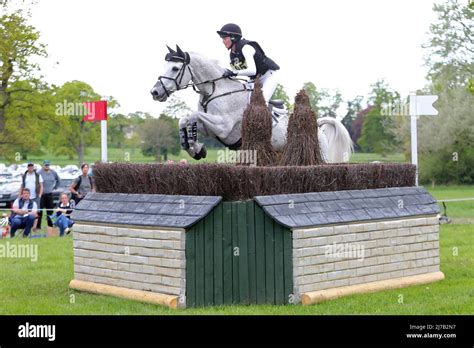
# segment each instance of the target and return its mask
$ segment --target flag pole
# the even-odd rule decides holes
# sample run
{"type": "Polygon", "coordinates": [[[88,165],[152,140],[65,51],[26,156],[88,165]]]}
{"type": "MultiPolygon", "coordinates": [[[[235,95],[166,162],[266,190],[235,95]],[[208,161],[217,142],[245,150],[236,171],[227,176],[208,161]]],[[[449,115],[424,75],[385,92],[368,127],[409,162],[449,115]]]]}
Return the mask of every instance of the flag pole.
{"type": "Polygon", "coordinates": [[[416,166],[415,181],[415,186],[418,186],[419,182],[418,181],[418,164],[417,141],[417,112],[416,97],[416,93],[414,92],[410,94],[410,107],[411,129],[411,156],[412,164],[416,166]]]}
{"type": "Polygon", "coordinates": [[[107,162],[107,120],[101,120],[101,161],[103,162],[107,162]]]}

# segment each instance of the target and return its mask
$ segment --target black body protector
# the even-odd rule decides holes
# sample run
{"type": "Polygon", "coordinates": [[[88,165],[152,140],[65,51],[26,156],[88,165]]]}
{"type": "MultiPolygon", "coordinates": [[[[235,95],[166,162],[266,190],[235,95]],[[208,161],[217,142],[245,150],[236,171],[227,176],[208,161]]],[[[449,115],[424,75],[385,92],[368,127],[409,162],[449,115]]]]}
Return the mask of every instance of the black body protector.
{"type": "MultiPolygon", "coordinates": [[[[265,74],[269,70],[279,70],[280,68],[273,60],[266,56],[263,50],[257,42],[242,39],[235,43],[235,53],[232,49],[230,52],[230,64],[234,69],[238,70],[242,70],[248,67],[244,56],[242,52],[242,48],[247,44],[253,47],[256,52],[254,56],[257,74],[261,76],[265,74]]],[[[255,79],[257,77],[252,75],[251,79],[255,79]]]]}

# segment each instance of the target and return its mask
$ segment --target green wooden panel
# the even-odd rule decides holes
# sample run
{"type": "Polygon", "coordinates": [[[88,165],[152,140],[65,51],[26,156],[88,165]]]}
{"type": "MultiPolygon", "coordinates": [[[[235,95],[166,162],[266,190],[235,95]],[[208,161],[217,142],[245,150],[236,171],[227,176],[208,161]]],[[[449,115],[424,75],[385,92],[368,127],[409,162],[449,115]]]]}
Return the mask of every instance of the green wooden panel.
{"type": "Polygon", "coordinates": [[[266,302],[271,304],[275,304],[275,273],[274,264],[275,260],[274,255],[274,231],[273,220],[267,215],[265,215],[265,249],[266,253],[265,258],[265,268],[266,290],[266,302]]]}
{"type": "Polygon", "coordinates": [[[232,304],[233,292],[232,261],[233,256],[232,239],[232,218],[231,220],[232,212],[232,204],[227,202],[223,203],[223,268],[224,287],[223,285],[224,294],[223,295],[224,304],[232,304]]]}
{"type": "Polygon", "coordinates": [[[256,259],[255,236],[255,205],[256,205],[254,201],[249,201],[246,205],[247,224],[248,236],[248,268],[249,290],[249,297],[250,303],[257,303],[256,292],[257,292],[256,275],[256,259]]]}
{"type": "Polygon", "coordinates": [[[236,304],[240,304],[240,300],[239,271],[239,256],[236,254],[239,253],[238,247],[240,250],[239,237],[239,232],[238,227],[239,223],[238,218],[238,206],[241,204],[238,202],[232,202],[232,215],[231,219],[232,221],[231,225],[232,233],[232,278],[233,283],[232,286],[233,292],[233,296],[232,303],[236,304]]]}
{"type": "Polygon", "coordinates": [[[186,307],[192,307],[196,306],[196,261],[195,242],[195,238],[196,234],[194,233],[195,229],[189,231],[185,234],[185,238],[186,270],[186,307]]]}
{"type": "Polygon", "coordinates": [[[255,243],[256,247],[256,287],[257,303],[262,304],[266,303],[266,287],[265,264],[266,259],[265,246],[265,214],[262,208],[256,205],[255,206],[255,233],[256,239],[255,243]]]}
{"type": "Polygon", "coordinates": [[[224,284],[223,271],[224,267],[223,250],[223,205],[221,204],[214,209],[214,237],[213,241],[214,247],[214,299],[215,305],[222,305],[224,302],[224,289],[223,291],[224,284]]]}
{"type": "Polygon", "coordinates": [[[286,300],[286,303],[290,304],[295,302],[289,302],[294,297],[293,290],[293,262],[292,264],[293,259],[292,233],[290,230],[283,228],[283,241],[284,247],[283,251],[284,261],[284,284],[286,300]]]}
{"type": "Polygon", "coordinates": [[[283,243],[283,230],[280,224],[274,223],[274,235],[275,241],[274,246],[275,264],[274,262],[275,285],[275,300],[276,304],[285,304],[284,274],[283,243]]]}
{"type": "Polygon", "coordinates": [[[292,258],[292,236],[290,231],[274,222],[253,200],[245,202],[224,202],[219,205],[205,218],[192,227],[186,234],[186,305],[190,307],[211,305],[248,304],[287,304],[293,291],[292,258]]]}
{"type": "Polygon", "coordinates": [[[205,305],[205,300],[204,291],[205,283],[204,260],[205,251],[204,244],[204,220],[201,220],[196,226],[196,280],[196,305],[201,306],[205,305]]]}
{"type": "Polygon", "coordinates": [[[236,204],[237,210],[237,226],[239,242],[239,255],[237,258],[239,266],[239,303],[244,304],[250,304],[249,286],[248,247],[248,239],[247,232],[248,234],[247,217],[247,202],[242,202],[236,204]]]}
{"type": "Polygon", "coordinates": [[[214,304],[214,260],[213,256],[214,246],[213,240],[214,238],[213,211],[203,220],[204,230],[204,237],[205,247],[204,262],[205,284],[204,292],[205,298],[205,304],[210,305],[214,304]]]}

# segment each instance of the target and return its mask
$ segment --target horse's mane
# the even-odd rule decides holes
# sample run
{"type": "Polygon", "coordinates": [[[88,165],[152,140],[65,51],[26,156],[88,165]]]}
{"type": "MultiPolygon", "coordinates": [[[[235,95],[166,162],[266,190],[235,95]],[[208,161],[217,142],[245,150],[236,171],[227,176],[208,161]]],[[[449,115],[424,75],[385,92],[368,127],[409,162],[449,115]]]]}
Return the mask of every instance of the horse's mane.
{"type": "Polygon", "coordinates": [[[218,60],[209,58],[203,54],[198,52],[190,51],[188,52],[192,58],[195,57],[202,60],[207,61],[211,63],[216,67],[223,71],[224,69],[220,64],[218,60]]]}

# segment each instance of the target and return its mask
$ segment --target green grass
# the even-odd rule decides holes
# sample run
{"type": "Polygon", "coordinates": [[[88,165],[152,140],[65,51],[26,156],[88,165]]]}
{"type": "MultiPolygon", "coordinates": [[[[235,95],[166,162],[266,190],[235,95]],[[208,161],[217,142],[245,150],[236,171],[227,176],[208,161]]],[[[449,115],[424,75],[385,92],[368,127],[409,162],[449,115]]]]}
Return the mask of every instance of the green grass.
{"type": "MultiPolygon", "coordinates": [[[[439,201],[443,200],[460,199],[473,198],[473,200],[468,201],[450,202],[446,202],[447,211],[447,216],[454,219],[462,218],[463,220],[467,219],[474,223],[474,186],[461,185],[459,186],[448,186],[426,187],[427,190],[439,201]]],[[[441,202],[439,204],[442,213],[444,213],[444,208],[441,202]]]]}
{"type": "MultiPolygon", "coordinates": [[[[129,161],[135,163],[155,163],[154,157],[144,156],[138,148],[127,148],[123,149],[113,148],[108,148],[108,160],[114,162],[129,161]]],[[[371,153],[355,153],[351,158],[351,163],[365,163],[374,161],[387,162],[405,162],[404,154],[398,154],[388,155],[384,157],[380,155],[371,153]]],[[[64,166],[70,164],[78,165],[78,159],[69,159],[68,156],[58,156],[45,150],[45,155],[36,155],[32,154],[28,156],[28,161],[32,161],[41,165],[44,159],[49,159],[55,165],[64,166]]],[[[169,155],[169,159],[176,161],[182,159],[186,159],[191,163],[217,163],[219,155],[218,151],[225,151],[224,148],[209,148],[206,159],[198,161],[194,160],[183,150],[177,155],[169,155]]],[[[96,147],[88,148],[85,158],[85,162],[89,163],[93,163],[100,160],[101,156],[100,148],[96,147]]],[[[10,163],[0,156],[0,163],[10,163]]],[[[26,160],[21,160],[20,163],[26,162],[26,160]]],[[[222,152],[219,156],[224,156],[222,152]]]]}
{"type": "Polygon", "coordinates": [[[95,295],[69,290],[68,283],[73,277],[73,255],[72,238],[50,238],[1,240],[0,243],[30,244],[38,246],[38,261],[33,263],[30,259],[0,258],[0,295],[0,314],[96,314],[100,315],[113,314],[147,315],[188,314],[211,315],[217,314],[272,315],[366,314],[474,314],[474,225],[442,225],[440,234],[441,248],[441,269],[447,278],[443,281],[430,284],[369,294],[354,295],[311,306],[294,305],[288,306],[272,306],[268,305],[248,306],[230,306],[177,310],[105,296],[95,295]],[[403,303],[399,303],[400,294],[403,296],[403,303]],[[458,250],[458,256],[453,255],[454,250],[458,250]]]}

